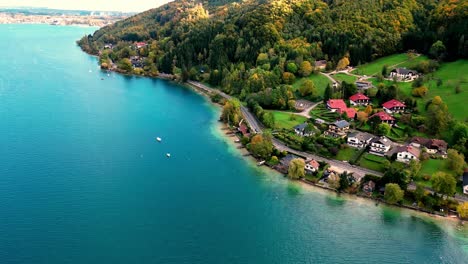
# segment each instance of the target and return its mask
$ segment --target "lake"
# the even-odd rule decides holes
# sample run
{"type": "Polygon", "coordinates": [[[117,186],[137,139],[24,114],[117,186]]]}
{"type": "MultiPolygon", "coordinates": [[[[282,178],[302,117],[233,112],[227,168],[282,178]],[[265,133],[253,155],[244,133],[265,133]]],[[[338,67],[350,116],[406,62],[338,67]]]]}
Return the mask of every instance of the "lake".
{"type": "Polygon", "coordinates": [[[125,76],[99,71],[96,59],[82,52],[74,42],[82,36],[93,32],[93,28],[40,25],[0,25],[0,118],[0,263],[269,263],[468,263],[468,231],[453,223],[351,197],[344,197],[286,180],[276,173],[258,168],[243,158],[218,129],[219,110],[211,105],[202,96],[180,85],[163,80],[125,76]],[[161,137],[163,142],[157,143],[155,137],[161,137]]]}

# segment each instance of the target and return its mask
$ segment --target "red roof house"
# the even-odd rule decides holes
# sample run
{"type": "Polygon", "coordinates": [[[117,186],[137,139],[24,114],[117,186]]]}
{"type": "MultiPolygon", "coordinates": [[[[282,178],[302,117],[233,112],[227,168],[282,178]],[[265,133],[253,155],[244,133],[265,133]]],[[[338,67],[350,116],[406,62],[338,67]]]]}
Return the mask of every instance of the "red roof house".
{"type": "Polygon", "coordinates": [[[136,42],[135,45],[136,48],[139,49],[147,46],[147,43],[145,42],[136,42]]]}
{"type": "Polygon", "coordinates": [[[341,99],[329,99],[327,102],[327,106],[330,110],[334,111],[338,111],[340,113],[346,109],[347,107],[346,103],[341,99]]]}
{"type": "Polygon", "coordinates": [[[369,104],[370,98],[365,95],[361,93],[358,93],[353,95],[349,98],[351,106],[352,105],[365,105],[369,104]]]}
{"type": "Polygon", "coordinates": [[[386,123],[392,125],[395,123],[395,118],[394,118],[387,113],[383,111],[379,111],[381,112],[376,113],[373,115],[369,117],[369,119],[373,119],[375,118],[379,119],[381,123],[386,123]]]}
{"type": "MultiPolygon", "coordinates": [[[[343,112],[345,112],[348,118],[353,119],[354,119],[357,113],[356,109],[352,108],[348,108],[343,112]]],[[[343,113],[342,111],[341,113],[343,113]]]]}
{"type": "Polygon", "coordinates": [[[405,104],[395,99],[389,100],[391,101],[386,102],[382,105],[385,111],[390,114],[395,113],[401,112],[405,110],[405,104]]]}

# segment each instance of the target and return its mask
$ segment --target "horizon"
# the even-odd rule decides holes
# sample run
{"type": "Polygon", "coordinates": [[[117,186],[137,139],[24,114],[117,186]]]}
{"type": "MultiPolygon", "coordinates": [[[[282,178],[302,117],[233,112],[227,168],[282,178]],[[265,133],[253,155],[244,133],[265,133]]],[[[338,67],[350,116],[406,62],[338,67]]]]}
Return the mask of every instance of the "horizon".
{"type": "Polygon", "coordinates": [[[124,0],[101,1],[87,0],[82,0],[79,2],[66,2],[58,0],[20,0],[22,1],[14,0],[0,0],[0,8],[43,8],[47,9],[70,10],[93,11],[140,12],[155,8],[174,0],[140,0],[137,6],[124,0]]]}

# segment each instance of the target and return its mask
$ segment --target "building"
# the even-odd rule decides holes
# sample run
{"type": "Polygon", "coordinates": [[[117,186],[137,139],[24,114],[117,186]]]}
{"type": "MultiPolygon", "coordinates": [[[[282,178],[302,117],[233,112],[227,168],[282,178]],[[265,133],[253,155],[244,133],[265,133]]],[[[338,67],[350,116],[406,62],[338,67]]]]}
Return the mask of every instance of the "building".
{"type": "Polygon", "coordinates": [[[104,49],[113,49],[113,44],[109,43],[107,43],[104,45],[104,49]]]}
{"type": "Polygon", "coordinates": [[[309,124],[307,123],[303,123],[294,127],[294,130],[296,134],[302,137],[306,136],[310,136],[314,134],[314,132],[310,130],[311,131],[307,130],[307,128],[309,124]]]}
{"type": "Polygon", "coordinates": [[[327,61],[325,60],[318,60],[314,62],[315,69],[318,70],[325,70],[327,65],[327,61]]]}
{"type": "Polygon", "coordinates": [[[361,93],[358,93],[353,95],[348,99],[350,100],[350,104],[354,106],[361,106],[359,105],[367,106],[370,102],[370,98],[365,95],[361,93]]]}
{"type": "Polygon", "coordinates": [[[390,71],[390,78],[395,78],[398,80],[402,81],[413,80],[419,76],[418,72],[416,71],[404,68],[397,68],[390,71]]]}
{"type": "Polygon", "coordinates": [[[136,48],[139,49],[147,46],[147,43],[145,42],[136,42],[135,45],[136,48]]]}
{"type": "Polygon", "coordinates": [[[385,156],[390,149],[392,145],[392,142],[387,138],[383,136],[379,138],[377,137],[372,140],[371,141],[369,152],[371,154],[377,155],[380,156],[385,156]]]}
{"type": "Polygon", "coordinates": [[[369,117],[370,120],[376,120],[380,123],[386,123],[392,126],[396,122],[395,118],[391,116],[385,112],[383,111],[379,111],[381,112],[378,112],[369,117]]]}
{"type": "Polygon", "coordinates": [[[238,128],[238,130],[243,136],[248,138],[249,136],[250,138],[250,134],[248,128],[245,124],[241,124],[238,128]]]}
{"type": "Polygon", "coordinates": [[[397,156],[396,160],[400,162],[407,163],[408,163],[412,160],[417,160],[418,162],[421,153],[419,148],[417,148],[411,145],[404,145],[406,146],[399,147],[396,152],[397,156]]]}
{"type": "Polygon", "coordinates": [[[366,90],[372,87],[372,83],[368,81],[363,80],[359,80],[355,82],[355,84],[358,90],[366,90]]]}
{"type": "Polygon", "coordinates": [[[349,130],[349,126],[350,124],[345,120],[340,120],[330,124],[329,125],[328,130],[323,133],[327,136],[328,136],[336,138],[345,138],[349,130]]]}
{"type": "Polygon", "coordinates": [[[467,195],[468,195],[468,169],[465,169],[464,173],[463,174],[463,193],[467,195]]]}
{"type": "Polygon", "coordinates": [[[419,137],[413,137],[410,142],[410,144],[418,148],[420,148],[428,153],[432,155],[436,155],[440,157],[445,158],[447,157],[447,148],[448,144],[443,140],[437,139],[431,139],[419,137]]]}
{"type": "Polygon", "coordinates": [[[335,112],[336,112],[340,113],[346,109],[347,109],[347,106],[343,99],[329,99],[327,102],[327,107],[330,111],[335,112]]]}
{"type": "Polygon", "coordinates": [[[352,133],[348,133],[347,142],[348,145],[352,147],[360,148],[364,148],[367,147],[375,136],[371,134],[363,132],[350,132],[352,133]]]}
{"type": "Polygon", "coordinates": [[[384,110],[388,113],[390,114],[404,112],[406,107],[405,104],[395,99],[393,99],[391,100],[386,102],[382,105],[384,110]]]}
{"type": "Polygon", "coordinates": [[[143,59],[139,56],[131,56],[130,59],[131,62],[133,67],[136,68],[142,68],[144,66],[143,63],[143,59]]]}
{"type": "Polygon", "coordinates": [[[314,173],[318,171],[320,166],[320,164],[315,160],[309,160],[311,161],[307,161],[305,167],[305,171],[309,173],[314,173]]]}

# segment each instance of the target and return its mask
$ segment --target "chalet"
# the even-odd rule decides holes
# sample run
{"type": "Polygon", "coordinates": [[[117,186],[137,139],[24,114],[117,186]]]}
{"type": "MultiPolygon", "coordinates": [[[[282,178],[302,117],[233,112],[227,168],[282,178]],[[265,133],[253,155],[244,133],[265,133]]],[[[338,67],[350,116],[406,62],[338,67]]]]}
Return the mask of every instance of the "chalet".
{"type": "Polygon", "coordinates": [[[327,102],[327,107],[330,111],[335,112],[336,112],[340,113],[346,109],[347,109],[347,106],[343,99],[329,99],[327,102]]]}
{"type": "Polygon", "coordinates": [[[314,173],[318,171],[320,166],[318,162],[315,160],[309,160],[311,161],[307,161],[305,167],[305,171],[309,173],[314,173]]]}
{"type": "Polygon", "coordinates": [[[325,70],[327,65],[327,61],[325,60],[317,60],[319,61],[315,61],[314,64],[316,70],[325,70]]]}
{"type": "Polygon", "coordinates": [[[419,148],[417,148],[411,145],[404,145],[406,146],[399,147],[396,152],[397,156],[396,160],[400,162],[407,163],[408,163],[412,160],[419,160],[420,154],[421,153],[419,148]]]}
{"type": "Polygon", "coordinates": [[[364,148],[369,145],[372,140],[375,136],[371,134],[363,132],[352,132],[348,134],[347,140],[347,144],[352,147],[361,148],[359,149],[364,148]]]}
{"type": "Polygon", "coordinates": [[[135,45],[136,48],[139,49],[147,46],[147,43],[145,42],[136,42],[135,45]]]}
{"type": "Polygon", "coordinates": [[[380,111],[369,117],[369,119],[376,120],[380,122],[381,123],[386,123],[390,125],[396,124],[395,123],[396,121],[394,117],[390,116],[390,115],[383,111],[380,111]]]}
{"type": "Polygon", "coordinates": [[[314,134],[314,132],[307,129],[307,128],[309,124],[307,123],[303,123],[294,127],[294,130],[296,134],[302,137],[306,136],[310,136],[314,134]]]}
{"type": "Polygon", "coordinates": [[[382,105],[384,110],[390,114],[404,112],[406,107],[405,104],[395,99],[393,99],[391,100],[386,102],[382,105]]]}
{"type": "Polygon", "coordinates": [[[238,128],[238,130],[243,136],[248,138],[249,136],[250,138],[250,134],[248,128],[245,124],[241,124],[238,128]]]}
{"type": "Polygon", "coordinates": [[[404,68],[397,68],[390,71],[390,78],[395,78],[398,80],[404,81],[405,80],[413,80],[419,76],[418,72],[416,71],[404,68]]]}
{"type": "Polygon", "coordinates": [[[372,88],[372,83],[368,81],[363,80],[359,80],[355,82],[355,84],[358,90],[366,90],[370,88],[372,88]]]}
{"type": "Polygon", "coordinates": [[[131,56],[130,59],[131,62],[133,67],[136,68],[142,68],[143,66],[143,59],[139,56],[131,56]]]}
{"type": "Polygon", "coordinates": [[[390,149],[392,145],[392,142],[387,138],[383,136],[379,138],[378,137],[371,140],[370,148],[369,153],[372,154],[380,156],[385,156],[390,149]]]}
{"type": "Polygon", "coordinates": [[[420,148],[432,155],[437,155],[441,157],[446,158],[447,156],[447,144],[444,140],[436,139],[431,139],[419,137],[413,137],[410,142],[410,144],[418,148],[420,148]]]}
{"type": "Polygon", "coordinates": [[[370,102],[370,98],[365,95],[361,93],[358,93],[353,95],[348,99],[350,100],[350,104],[354,106],[363,105],[365,106],[369,104],[370,102]]]}
{"type": "Polygon", "coordinates": [[[467,195],[468,195],[468,171],[466,168],[463,174],[463,193],[467,195]]]}
{"type": "Polygon", "coordinates": [[[350,124],[345,120],[340,120],[330,124],[328,130],[324,132],[324,135],[329,136],[336,138],[342,138],[346,137],[346,135],[349,129],[350,124]]]}
{"type": "Polygon", "coordinates": [[[347,118],[351,119],[355,119],[356,118],[357,110],[353,108],[347,108],[343,111],[341,111],[341,114],[345,113],[347,118]]]}
{"type": "Polygon", "coordinates": [[[275,168],[282,173],[287,174],[288,172],[289,167],[290,163],[293,159],[299,158],[300,157],[290,154],[287,155],[281,159],[279,163],[275,168]]]}

